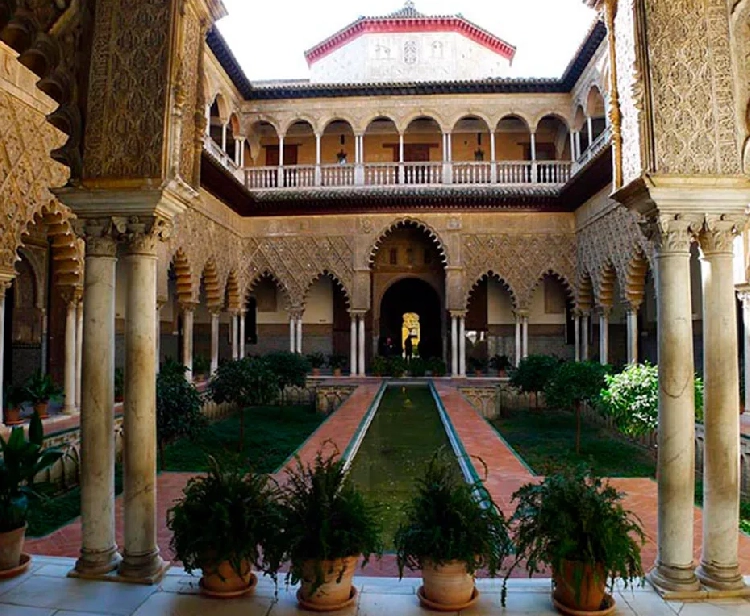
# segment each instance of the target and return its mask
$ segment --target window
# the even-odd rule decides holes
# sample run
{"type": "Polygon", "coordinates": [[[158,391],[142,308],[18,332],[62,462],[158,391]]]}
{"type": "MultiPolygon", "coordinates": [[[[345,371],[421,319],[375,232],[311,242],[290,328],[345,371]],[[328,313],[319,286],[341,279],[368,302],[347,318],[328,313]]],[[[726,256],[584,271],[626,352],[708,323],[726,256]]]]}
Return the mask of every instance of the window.
{"type": "Polygon", "coordinates": [[[407,64],[415,64],[417,61],[417,41],[407,41],[404,45],[404,62],[407,64]]]}
{"type": "Polygon", "coordinates": [[[393,248],[391,248],[389,254],[389,261],[391,265],[395,265],[398,263],[397,254],[397,249],[393,248]]]}

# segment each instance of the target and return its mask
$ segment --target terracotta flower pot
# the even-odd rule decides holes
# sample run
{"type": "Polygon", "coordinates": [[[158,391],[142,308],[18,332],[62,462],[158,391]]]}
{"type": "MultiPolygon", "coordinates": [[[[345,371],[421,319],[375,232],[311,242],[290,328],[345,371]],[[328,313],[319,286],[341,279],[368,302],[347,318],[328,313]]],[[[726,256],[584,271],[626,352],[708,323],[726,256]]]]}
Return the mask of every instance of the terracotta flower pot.
{"type": "Polygon", "coordinates": [[[307,561],[303,563],[303,579],[298,595],[298,601],[302,607],[315,611],[333,611],[345,608],[350,604],[356,595],[352,585],[352,581],[360,556],[354,556],[330,561],[307,561]],[[323,582],[319,587],[316,583],[319,572],[323,573],[323,582]]]}
{"type": "Polygon", "coordinates": [[[33,405],[34,412],[38,414],[41,419],[45,419],[49,417],[48,411],[49,405],[49,401],[44,402],[38,402],[33,405]]]}
{"type": "Polygon", "coordinates": [[[561,571],[553,572],[554,591],[553,598],[564,607],[583,612],[593,612],[601,610],[606,594],[606,577],[603,565],[592,566],[578,561],[565,561],[561,571]],[[575,582],[580,578],[580,585],[575,582]]]}
{"type": "Polygon", "coordinates": [[[21,415],[21,411],[20,407],[16,407],[12,408],[4,408],[4,421],[5,425],[9,426],[16,425],[22,423],[21,415]]]}
{"type": "Polygon", "coordinates": [[[435,565],[431,563],[425,563],[422,573],[424,588],[424,595],[427,600],[435,604],[450,606],[455,610],[470,603],[474,595],[475,586],[474,577],[467,573],[466,563],[462,561],[451,561],[443,565],[435,565]]]}
{"type": "Polygon", "coordinates": [[[321,373],[321,372],[320,368],[312,368],[312,376],[315,377],[319,377],[321,373]]]}
{"type": "Polygon", "coordinates": [[[333,369],[333,376],[336,377],[341,377],[342,375],[342,371],[340,368],[337,368],[333,369]]]}
{"type": "Polygon", "coordinates": [[[202,592],[208,596],[220,598],[230,598],[245,594],[253,589],[255,580],[252,571],[252,566],[250,562],[243,560],[240,572],[236,571],[227,560],[217,566],[213,564],[204,566],[200,586],[202,592]]]}
{"type": "Polygon", "coordinates": [[[11,570],[17,568],[21,563],[21,557],[25,538],[26,524],[22,527],[8,532],[0,533],[0,572],[11,570]]]}

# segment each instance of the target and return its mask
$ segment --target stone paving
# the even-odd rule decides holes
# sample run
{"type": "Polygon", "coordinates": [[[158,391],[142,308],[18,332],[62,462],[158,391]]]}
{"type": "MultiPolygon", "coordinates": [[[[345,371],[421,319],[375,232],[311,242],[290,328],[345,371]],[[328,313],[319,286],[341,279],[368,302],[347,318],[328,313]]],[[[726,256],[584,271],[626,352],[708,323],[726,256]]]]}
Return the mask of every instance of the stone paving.
{"type": "MultiPolygon", "coordinates": [[[[277,595],[271,580],[261,578],[254,594],[245,598],[219,601],[198,596],[198,578],[184,575],[180,568],[171,568],[160,585],[146,586],[86,581],[64,577],[75,562],[71,559],[35,557],[30,571],[18,578],[0,582],[0,616],[202,616],[209,614],[220,616],[298,616],[309,613],[298,610],[294,596],[296,589],[281,584],[277,595]]],[[[500,607],[500,583],[496,580],[477,580],[480,598],[473,607],[460,612],[461,616],[488,616],[493,613],[508,616],[551,616],[555,614],[550,601],[550,581],[546,579],[509,580],[506,609],[500,607]]],[[[617,603],[616,616],[750,616],[750,600],[738,599],[697,603],[665,602],[647,586],[629,590],[615,589],[613,595],[617,603]]],[[[354,582],[359,592],[356,605],[337,613],[341,616],[425,616],[428,612],[420,608],[415,593],[421,581],[386,578],[358,577],[354,582]]]]}

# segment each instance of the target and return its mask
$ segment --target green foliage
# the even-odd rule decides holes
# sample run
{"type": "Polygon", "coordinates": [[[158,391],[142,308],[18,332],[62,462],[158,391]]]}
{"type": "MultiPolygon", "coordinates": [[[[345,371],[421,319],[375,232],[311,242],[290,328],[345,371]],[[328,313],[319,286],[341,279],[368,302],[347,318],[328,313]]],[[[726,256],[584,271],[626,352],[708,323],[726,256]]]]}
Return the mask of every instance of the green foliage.
{"type": "MultiPolygon", "coordinates": [[[[641,547],[645,542],[645,536],[636,515],[624,509],[620,501],[623,495],[597,477],[581,469],[562,474],[548,476],[540,483],[527,483],[512,495],[518,503],[511,521],[515,528],[516,559],[508,574],[523,560],[530,575],[541,572],[545,564],[560,572],[565,561],[578,561],[592,566],[603,565],[606,575],[613,583],[615,578],[622,578],[626,586],[644,575],[641,563],[641,547]]],[[[581,580],[574,580],[576,595],[580,592],[581,580]]]]}
{"type": "Polygon", "coordinates": [[[114,378],[114,392],[115,400],[118,401],[122,400],[124,396],[124,369],[119,367],[115,369],[114,378]]]}
{"type": "Polygon", "coordinates": [[[454,560],[466,562],[469,574],[473,574],[480,569],[486,569],[490,576],[496,576],[505,558],[513,551],[506,520],[481,483],[468,485],[440,451],[430,459],[423,476],[417,480],[414,497],[406,508],[406,519],[399,527],[395,536],[396,553],[400,576],[403,577],[404,567],[414,570],[423,569],[426,562],[441,565],[454,560]]]}
{"type": "Polygon", "coordinates": [[[184,496],[167,513],[167,526],[173,533],[171,545],[177,559],[181,561],[186,571],[190,573],[195,569],[228,561],[235,572],[240,574],[245,561],[252,562],[256,567],[273,575],[278,571],[279,563],[269,560],[278,551],[276,547],[280,518],[276,500],[276,489],[267,476],[245,472],[238,463],[223,465],[212,459],[209,471],[206,475],[190,479],[184,490],[184,496]]]}
{"type": "Polygon", "coordinates": [[[428,360],[427,365],[427,369],[431,371],[433,376],[441,377],[446,375],[447,371],[446,363],[442,359],[437,357],[433,357],[428,360]]]}
{"type": "Polygon", "coordinates": [[[331,368],[340,370],[346,367],[349,359],[346,355],[340,354],[331,354],[328,359],[328,363],[331,368]]]}
{"type": "Polygon", "coordinates": [[[210,373],[211,366],[210,359],[203,355],[196,355],[193,359],[193,364],[192,368],[193,374],[198,375],[206,375],[210,373]]]}
{"type": "MultiPolygon", "coordinates": [[[[283,531],[285,554],[292,562],[287,578],[294,584],[303,579],[303,562],[330,560],[360,555],[364,557],[363,567],[368,562],[372,554],[381,555],[383,548],[381,528],[377,513],[377,506],[367,501],[351,481],[347,480],[342,459],[336,459],[337,451],[328,456],[319,451],[311,464],[304,464],[298,457],[295,465],[288,469],[281,493],[280,503],[283,517],[283,531]]],[[[322,584],[326,572],[318,563],[313,591],[322,584]]],[[[273,560],[281,560],[281,555],[274,555],[273,560]]]]}
{"type": "Polygon", "coordinates": [[[373,373],[378,376],[383,376],[387,375],[388,369],[388,359],[382,356],[376,356],[372,358],[371,368],[373,373]]]}
{"type": "Polygon", "coordinates": [[[47,402],[54,397],[62,395],[63,391],[61,387],[55,383],[49,374],[42,374],[41,371],[38,371],[28,378],[24,385],[26,399],[34,404],[47,402]]]}
{"type": "Polygon", "coordinates": [[[4,404],[6,409],[17,409],[23,405],[28,399],[25,388],[20,386],[9,385],[5,387],[5,399],[4,404]]]}
{"type": "Polygon", "coordinates": [[[400,356],[393,356],[388,359],[386,375],[398,378],[403,377],[407,369],[408,365],[406,359],[400,356]]]}
{"type": "Polygon", "coordinates": [[[424,377],[426,373],[427,365],[424,359],[419,357],[415,357],[411,359],[408,365],[409,367],[409,371],[412,377],[424,377]]]}
{"type": "Polygon", "coordinates": [[[263,356],[262,361],[265,361],[270,371],[276,376],[276,387],[281,393],[287,387],[291,386],[298,387],[304,387],[307,375],[311,369],[310,363],[305,356],[299,354],[288,352],[274,352],[263,356]]]}
{"type": "MultiPolygon", "coordinates": [[[[605,375],[606,386],[601,390],[600,398],[602,411],[613,418],[619,430],[627,436],[635,437],[650,433],[657,429],[658,421],[658,367],[648,363],[628,365],[620,374],[605,375]]],[[[701,422],[703,415],[703,384],[700,378],[696,376],[695,381],[696,420],[701,422]]]]}
{"type": "Polygon", "coordinates": [[[467,360],[467,367],[472,371],[479,372],[483,371],[487,369],[488,362],[485,358],[470,356],[467,360]]]}
{"type": "Polygon", "coordinates": [[[306,355],[307,359],[312,368],[317,369],[323,368],[326,364],[326,355],[320,352],[317,352],[306,355]]]}
{"type": "Polygon", "coordinates": [[[586,362],[566,362],[561,364],[547,382],[544,388],[544,392],[547,404],[550,407],[575,410],[581,402],[596,402],[605,383],[605,376],[609,371],[609,367],[595,362],[586,362]]]}
{"type": "Polygon", "coordinates": [[[24,526],[26,522],[30,499],[38,495],[34,488],[34,479],[37,474],[57,462],[63,456],[62,452],[54,448],[43,449],[44,437],[42,423],[38,415],[34,414],[30,423],[28,441],[23,427],[14,427],[7,441],[0,435],[0,451],[2,455],[0,462],[0,532],[8,532],[24,526]]]}
{"type": "Polygon", "coordinates": [[[166,371],[159,374],[156,382],[157,436],[159,448],[162,453],[162,468],[165,464],[164,455],[164,449],[166,444],[178,438],[185,437],[193,439],[200,435],[206,427],[208,422],[202,412],[202,403],[200,395],[194,385],[186,380],[183,375],[172,371],[166,371]]]}
{"type": "Polygon", "coordinates": [[[187,367],[171,358],[167,358],[163,365],[160,368],[160,374],[176,374],[184,376],[187,370],[187,367]]]}
{"type": "Polygon", "coordinates": [[[509,382],[511,386],[516,388],[525,393],[537,393],[545,390],[547,384],[557,370],[561,360],[555,357],[547,355],[531,355],[521,359],[518,366],[512,371],[509,382]]]}
{"type": "Polygon", "coordinates": [[[256,405],[268,404],[273,401],[278,391],[279,377],[274,374],[265,358],[257,357],[247,357],[239,360],[231,361],[221,364],[209,383],[209,390],[213,400],[219,403],[227,402],[236,404],[241,408],[256,405]]]}
{"type": "Polygon", "coordinates": [[[502,355],[496,354],[489,360],[490,367],[496,370],[507,370],[513,366],[511,362],[507,355],[502,355]]]}

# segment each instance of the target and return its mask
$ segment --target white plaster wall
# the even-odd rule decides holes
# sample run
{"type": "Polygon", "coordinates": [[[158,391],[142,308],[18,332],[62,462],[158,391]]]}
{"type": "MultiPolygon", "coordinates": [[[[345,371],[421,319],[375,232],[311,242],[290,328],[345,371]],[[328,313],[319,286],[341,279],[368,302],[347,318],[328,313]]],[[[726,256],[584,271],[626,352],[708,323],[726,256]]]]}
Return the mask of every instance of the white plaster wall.
{"type": "Polygon", "coordinates": [[[378,33],[364,34],[317,61],[311,66],[311,83],[328,83],[397,82],[481,79],[508,75],[510,65],[509,60],[485,47],[472,41],[461,34],[453,32],[436,32],[432,33],[400,33],[382,34],[378,33]],[[405,43],[412,41],[416,43],[416,62],[407,64],[404,57],[405,43]]]}
{"type": "MultiPolygon", "coordinates": [[[[515,324],[512,301],[510,294],[497,280],[491,279],[488,283],[487,305],[488,325],[508,325],[515,324]]],[[[565,323],[565,313],[555,314],[549,314],[545,313],[544,289],[544,283],[540,282],[533,296],[529,313],[529,324],[548,325],[559,325],[565,323]]],[[[565,297],[565,290],[561,284],[554,287],[562,299],[565,297]]]]}
{"type": "Polygon", "coordinates": [[[333,323],[333,281],[327,277],[323,277],[315,282],[310,288],[303,316],[303,324],[324,324],[328,325],[333,323]]]}
{"type": "MultiPolygon", "coordinates": [[[[536,324],[541,325],[565,325],[565,312],[554,314],[548,314],[545,310],[545,284],[543,280],[537,287],[532,298],[529,314],[529,323],[532,325],[536,324]]],[[[561,301],[565,299],[565,291],[562,285],[553,283],[552,287],[553,291],[561,301]]]]}

